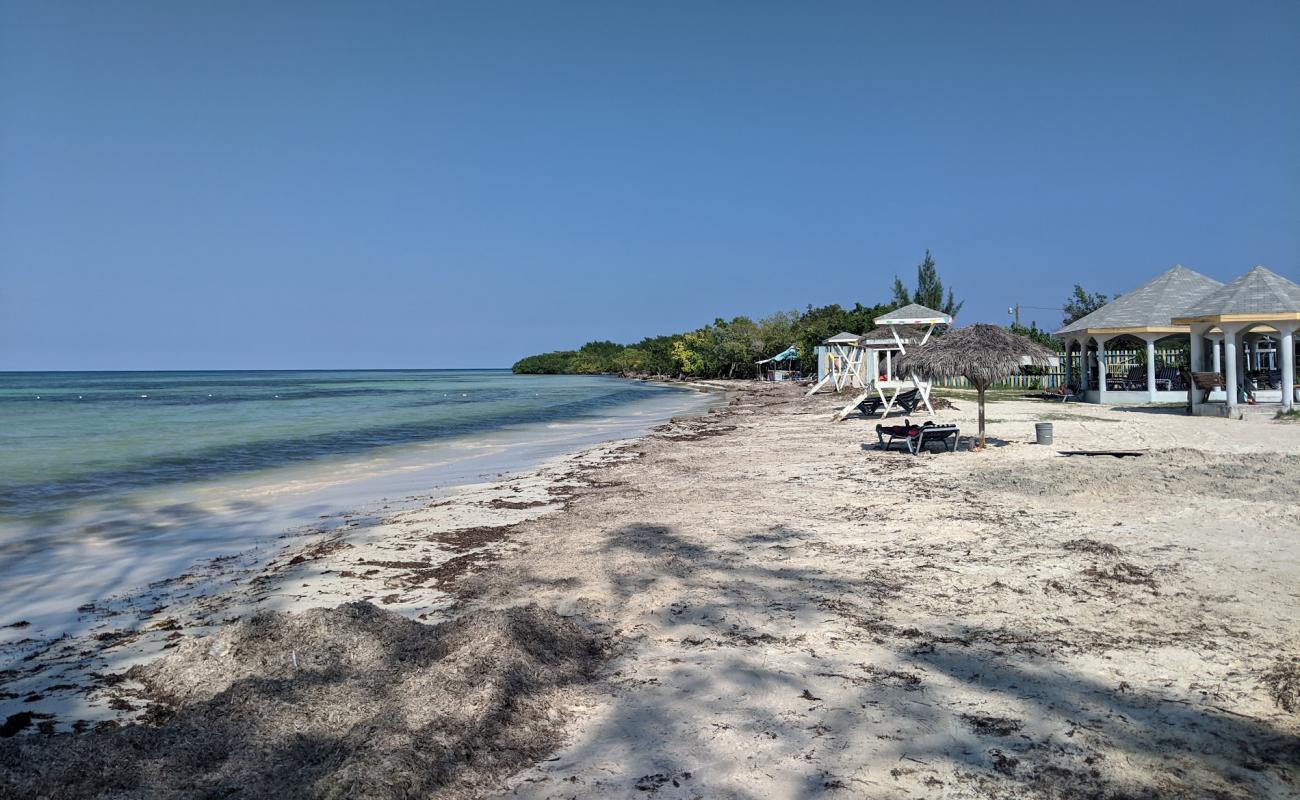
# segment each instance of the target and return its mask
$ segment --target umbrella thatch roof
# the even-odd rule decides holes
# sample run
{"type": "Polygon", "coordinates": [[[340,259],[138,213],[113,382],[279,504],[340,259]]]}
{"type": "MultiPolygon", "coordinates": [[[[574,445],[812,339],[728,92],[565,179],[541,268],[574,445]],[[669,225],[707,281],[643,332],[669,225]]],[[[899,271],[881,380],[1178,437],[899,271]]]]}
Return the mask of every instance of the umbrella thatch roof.
{"type": "Polygon", "coordinates": [[[864,333],[858,340],[858,346],[863,347],[874,345],[887,345],[896,349],[897,345],[891,328],[896,328],[898,336],[905,345],[910,346],[914,344],[919,344],[924,336],[924,331],[914,326],[902,325],[894,326],[878,326],[864,333]]]}
{"type": "Polygon", "coordinates": [[[965,377],[978,388],[988,386],[1000,379],[1014,374],[1024,365],[1049,365],[1057,355],[1054,351],[1025,337],[1015,334],[1000,326],[988,324],[973,324],[932,338],[925,345],[909,349],[900,362],[900,372],[914,372],[926,379],[965,377]]]}

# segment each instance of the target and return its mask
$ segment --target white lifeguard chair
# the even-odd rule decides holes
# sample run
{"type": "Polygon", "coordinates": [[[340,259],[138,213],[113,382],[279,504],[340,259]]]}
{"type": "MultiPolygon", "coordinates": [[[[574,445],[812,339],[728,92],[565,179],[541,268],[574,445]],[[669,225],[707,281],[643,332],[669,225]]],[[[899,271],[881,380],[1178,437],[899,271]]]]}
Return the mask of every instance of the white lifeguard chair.
{"type": "Polygon", "coordinates": [[[826,374],[805,395],[810,396],[829,384],[837,393],[847,387],[863,389],[868,385],[862,375],[864,354],[858,345],[859,335],[843,332],[821,342],[826,348],[826,374]]]}
{"type": "Polygon", "coordinates": [[[952,325],[952,316],[916,304],[911,304],[874,319],[878,327],[859,337],[857,349],[869,370],[869,379],[860,394],[839,412],[836,419],[843,420],[874,393],[880,398],[882,417],[889,415],[900,393],[915,387],[928,413],[933,414],[930,398],[931,384],[922,380],[914,372],[905,377],[897,376],[894,367],[896,358],[905,354],[908,346],[921,346],[926,343],[938,325],[952,325]]]}

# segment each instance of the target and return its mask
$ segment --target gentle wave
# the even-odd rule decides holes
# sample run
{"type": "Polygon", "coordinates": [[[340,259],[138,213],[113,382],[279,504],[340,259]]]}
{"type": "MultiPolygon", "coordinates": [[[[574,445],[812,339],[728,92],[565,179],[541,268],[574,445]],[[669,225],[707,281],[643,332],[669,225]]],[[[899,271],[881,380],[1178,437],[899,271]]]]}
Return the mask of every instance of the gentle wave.
{"type": "Polygon", "coordinates": [[[80,500],[165,484],[206,480],[337,456],[354,456],[372,449],[471,436],[517,425],[591,420],[674,390],[614,379],[514,376],[504,371],[364,372],[245,373],[13,373],[0,375],[0,425],[0,513],[19,515],[52,513],[80,500]]]}

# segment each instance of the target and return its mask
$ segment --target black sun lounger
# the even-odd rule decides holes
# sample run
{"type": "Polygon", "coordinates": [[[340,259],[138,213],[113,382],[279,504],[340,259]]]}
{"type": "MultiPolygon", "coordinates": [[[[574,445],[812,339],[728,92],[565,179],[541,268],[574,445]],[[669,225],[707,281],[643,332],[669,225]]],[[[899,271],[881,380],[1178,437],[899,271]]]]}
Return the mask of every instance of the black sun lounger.
{"type": "Polygon", "coordinates": [[[941,442],[950,453],[956,450],[960,430],[954,425],[940,425],[929,421],[920,426],[912,425],[906,420],[903,426],[893,426],[877,425],[876,429],[881,447],[886,450],[890,449],[896,441],[902,441],[906,446],[909,453],[916,455],[925,448],[928,442],[941,442]]]}
{"type": "Polygon", "coordinates": [[[1082,400],[1085,396],[1084,392],[1076,385],[1072,384],[1068,386],[1059,386],[1052,389],[1046,390],[1040,394],[1040,398],[1048,400],[1060,400],[1063,404],[1073,400],[1082,400]]]}
{"type": "MultiPolygon", "coordinates": [[[[900,409],[905,413],[914,413],[916,409],[921,403],[922,399],[917,389],[912,389],[907,391],[899,393],[893,404],[894,408],[900,409]]],[[[858,404],[858,409],[866,416],[872,416],[883,408],[885,403],[878,394],[872,394],[858,404]]]]}

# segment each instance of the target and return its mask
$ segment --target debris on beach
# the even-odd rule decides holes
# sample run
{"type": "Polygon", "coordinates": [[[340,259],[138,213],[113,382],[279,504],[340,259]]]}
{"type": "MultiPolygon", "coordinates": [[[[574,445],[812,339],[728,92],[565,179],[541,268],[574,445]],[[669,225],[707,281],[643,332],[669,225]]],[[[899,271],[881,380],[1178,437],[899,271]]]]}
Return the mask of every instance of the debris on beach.
{"type": "Polygon", "coordinates": [[[1300,657],[1293,657],[1289,659],[1279,659],[1261,681],[1278,707],[1286,712],[1300,712],[1300,657]]]}
{"type": "MultiPolygon", "coordinates": [[[[190,638],[166,656],[131,670],[130,678],[142,685],[139,700],[150,705],[145,722],[84,734],[22,735],[0,741],[0,797],[195,796],[372,798],[476,796],[501,776],[542,758],[556,746],[573,700],[569,688],[590,678],[605,656],[606,644],[570,620],[536,606],[474,612],[436,626],[424,625],[364,602],[296,613],[262,612],[207,637],[190,638]]],[[[10,720],[9,727],[26,727],[30,720],[10,720]]]]}

